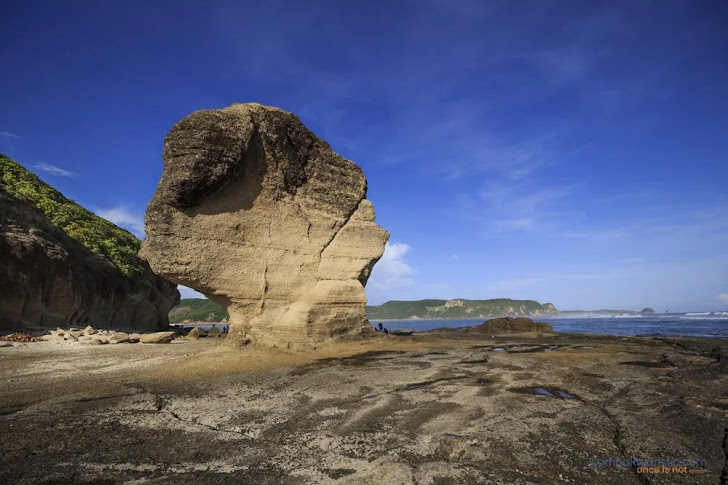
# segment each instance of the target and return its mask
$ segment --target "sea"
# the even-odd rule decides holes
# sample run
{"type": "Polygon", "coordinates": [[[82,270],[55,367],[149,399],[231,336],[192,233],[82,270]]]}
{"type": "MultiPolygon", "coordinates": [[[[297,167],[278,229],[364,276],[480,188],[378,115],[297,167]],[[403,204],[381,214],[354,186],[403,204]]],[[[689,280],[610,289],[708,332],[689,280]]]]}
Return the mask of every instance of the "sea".
{"type": "MultiPolygon", "coordinates": [[[[584,313],[572,316],[534,317],[534,320],[546,322],[552,325],[555,332],[591,333],[630,336],[685,336],[723,338],[728,338],[728,312],[690,312],[686,313],[670,313],[646,315],[620,315],[608,316],[584,313]]],[[[415,331],[422,331],[448,327],[453,328],[474,326],[483,323],[484,318],[476,319],[440,319],[370,320],[375,327],[381,322],[388,330],[407,329],[415,331]]],[[[216,324],[222,331],[227,331],[227,324],[216,324]]],[[[213,325],[207,324],[201,326],[208,331],[213,325]]],[[[190,329],[194,326],[184,325],[184,328],[190,329]]]]}
{"type": "MultiPolygon", "coordinates": [[[[535,321],[542,321],[551,324],[556,332],[592,333],[628,336],[683,336],[728,338],[728,312],[688,312],[686,313],[670,313],[646,315],[617,315],[611,316],[583,314],[573,316],[533,317],[535,321]]],[[[440,319],[370,320],[375,327],[380,321],[388,330],[405,329],[421,331],[447,327],[452,328],[467,327],[481,324],[486,319],[440,319]]]]}

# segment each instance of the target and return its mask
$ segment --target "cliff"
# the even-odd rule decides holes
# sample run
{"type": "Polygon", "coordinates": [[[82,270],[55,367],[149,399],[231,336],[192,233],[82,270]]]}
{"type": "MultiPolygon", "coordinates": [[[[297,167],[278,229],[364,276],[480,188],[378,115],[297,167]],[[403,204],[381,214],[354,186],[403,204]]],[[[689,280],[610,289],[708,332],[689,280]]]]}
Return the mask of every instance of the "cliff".
{"type": "Polygon", "coordinates": [[[180,297],[175,285],[154,274],[147,264],[137,256],[140,243],[132,234],[97,216],[69,199],[8,157],[0,154],[0,329],[27,327],[81,326],[110,327],[138,330],[156,330],[168,327],[168,313],[180,297]]]}

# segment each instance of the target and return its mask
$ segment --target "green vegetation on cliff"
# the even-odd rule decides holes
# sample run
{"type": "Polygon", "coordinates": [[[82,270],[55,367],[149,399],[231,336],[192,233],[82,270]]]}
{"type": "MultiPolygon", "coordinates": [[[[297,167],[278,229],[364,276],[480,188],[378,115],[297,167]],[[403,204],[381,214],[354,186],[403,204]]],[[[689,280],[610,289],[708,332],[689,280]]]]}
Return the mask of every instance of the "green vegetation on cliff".
{"type": "Polygon", "coordinates": [[[169,317],[170,323],[180,324],[187,320],[197,322],[219,322],[230,317],[224,309],[209,299],[195,298],[191,299],[181,299],[179,305],[170,310],[169,317]]]}
{"type": "Polygon", "coordinates": [[[0,154],[0,194],[29,202],[38,209],[56,226],[91,251],[104,257],[117,267],[122,274],[131,278],[142,274],[144,270],[143,262],[137,255],[141,242],[133,235],[82,207],[49,185],[40,180],[37,176],[12,159],[0,154]]]}
{"type": "Polygon", "coordinates": [[[549,303],[542,304],[536,301],[530,300],[497,299],[481,300],[469,300],[465,299],[445,300],[430,299],[415,301],[390,301],[378,306],[366,306],[368,319],[397,319],[420,318],[487,318],[512,315],[536,316],[557,313],[556,307],[549,303]]]}

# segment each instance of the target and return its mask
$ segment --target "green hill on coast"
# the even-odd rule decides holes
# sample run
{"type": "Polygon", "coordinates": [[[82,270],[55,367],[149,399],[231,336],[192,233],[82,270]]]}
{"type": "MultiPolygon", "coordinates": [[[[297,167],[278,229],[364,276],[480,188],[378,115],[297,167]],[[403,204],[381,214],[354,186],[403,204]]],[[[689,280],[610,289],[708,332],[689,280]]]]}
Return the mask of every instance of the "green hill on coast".
{"type": "Polygon", "coordinates": [[[542,304],[533,300],[494,299],[478,300],[457,299],[451,300],[427,299],[416,301],[390,301],[380,305],[366,307],[368,319],[394,319],[471,318],[489,318],[503,316],[537,316],[554,314],[558,312],[552,303],[542,304]]]}
{"type": "Polygon", "coordinates": [[[173,308],[169,314],[169,322],[175,324],[184,323],[185,321],[196,322],[220,322],[225,319],[229,319],[228,312],[217,304],[210,300],[202,298],[192,298],[190,299],[181,299],[179,305],[173,308]]]}
{"type": "MultiPolygon", "coordinates": [[[[488,318],[511,315],[524,316],[531,316],[554,315],[558,313],[555,307],[550,303],[542,304],[536,301],[530,300],[497,299],[483,300],[474,300],[458,299],[454,300],[429,299],[416,301],[390,301],[378,306],[366,306],[368,319],[451,318],[488,318]]],[[[230,317],[224,309],[209,299],[182,299],[177,307],[173,308],[169,315],[170,323],[180,324],[186,321],[195,322],[219,322],[230,317]]]]}

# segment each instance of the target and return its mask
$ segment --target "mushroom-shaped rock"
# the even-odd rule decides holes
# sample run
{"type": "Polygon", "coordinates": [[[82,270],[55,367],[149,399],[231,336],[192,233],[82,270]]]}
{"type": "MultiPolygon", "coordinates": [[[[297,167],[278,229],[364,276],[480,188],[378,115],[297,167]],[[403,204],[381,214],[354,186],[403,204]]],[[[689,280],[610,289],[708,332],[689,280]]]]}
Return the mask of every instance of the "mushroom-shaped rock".
{"type": "Polygon", "coordinates": [[[229,340],[291,348],[336,339],[351,339],[372,334],[365,313],[365,285],[373,267],[383,253],[389,234],[374,222],[374,206],[366,199],[367,181],[359,166],[335,153],[328,144],[309,131],[296,116],[281,109],[254,104],[236,104],[223,109],[197,111],[179,121],[165,138],[163,172],[154,196],[148,206],[145,220],[147,236],[140,253],[157,273],[176,283],[198,290],[227,309],[230,316],[229,340]]]}

